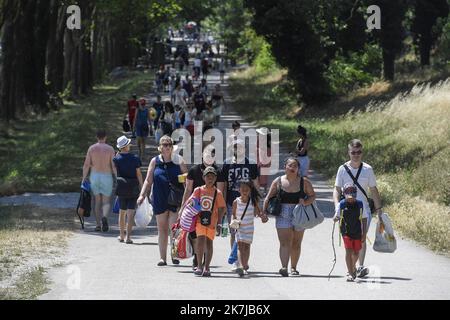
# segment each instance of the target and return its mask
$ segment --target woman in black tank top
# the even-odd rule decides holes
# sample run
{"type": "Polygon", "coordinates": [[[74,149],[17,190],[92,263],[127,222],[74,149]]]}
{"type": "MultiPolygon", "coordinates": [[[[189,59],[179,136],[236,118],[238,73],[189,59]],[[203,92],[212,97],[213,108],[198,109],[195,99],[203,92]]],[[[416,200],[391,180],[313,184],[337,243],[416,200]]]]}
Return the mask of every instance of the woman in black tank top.
{"type": "Polygon", "coordinates": [[[289,260],[291,260],[291,275],[298,275],[297,266],[301,251],[301,244],[305,230],[299,230],[294,227],[292,223],[293,214],[293,210],[297,204],[310,205],[315,199],[315,193],[311,183],[308,179],[299,176],[299,162],[295,157],[290,157],[285,162],[285,175],[274,180],[264,202],[263,210],[266,211],[269,200],[276,195],[279,189],[281,201],[281,214],[276,217],[276,225],[278,236],[280,243],[280,258],[282,267],[278,272],[283,276],[288,276],[288,268],[289,260]]]}

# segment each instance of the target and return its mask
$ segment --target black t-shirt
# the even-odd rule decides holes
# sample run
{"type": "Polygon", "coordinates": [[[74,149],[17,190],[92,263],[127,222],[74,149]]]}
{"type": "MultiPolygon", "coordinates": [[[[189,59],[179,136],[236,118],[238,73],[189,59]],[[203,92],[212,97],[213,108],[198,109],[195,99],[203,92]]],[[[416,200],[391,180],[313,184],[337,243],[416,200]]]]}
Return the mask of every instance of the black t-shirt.
{"type": "Polygon", "coordinates": [[[142,165],[141,161],[136,155],[129,153],[119,153],[118,155],[113,158],[113,161],[116,166],[117,170],[117,173],[118,177],[131,178],[137,178],[136,171],[136,169],[141,167],[142,165]]]}
{"type": "Polygon", "coordinates": [[[224,164],[221,171],[223,181],[227,182],[227,204],[231,205],[236,198],[240,196],[239,189],[237,182],[243,179],[252,180],[257,179],[259,175],[258,168],[256,163],[251,163],[246,156],[244,163],[240,164],[232,164],[230,160],[225,160],[224,164]]]}
{"type": "Polygon", "coordinates": [[[363,203],[358,200],[354,203],[350,203],[343,199],[340,203],[340,213],[343,218],[341,224],[341,234],[349,237],[352,239],[361,239],[362,233],[362,227],[361,222],[362,224],[363,203]]]}
{"type": "MultiPolygon", "coordinates": [[[[204,180],[203,179],[203,172],[206,168],[207,167],[203,164],[199,165],[196,165],[191,168],[188,173],[187,179],[192,180],[193,180],[193,190],[196,188],[201,186],[205,184],[204,180]]],[[[218,168],[214,163],[213,167],[216,169],[217,175],[216,186],[218,182],[224,182],[221,172],[220,168],[218,168]]]]}

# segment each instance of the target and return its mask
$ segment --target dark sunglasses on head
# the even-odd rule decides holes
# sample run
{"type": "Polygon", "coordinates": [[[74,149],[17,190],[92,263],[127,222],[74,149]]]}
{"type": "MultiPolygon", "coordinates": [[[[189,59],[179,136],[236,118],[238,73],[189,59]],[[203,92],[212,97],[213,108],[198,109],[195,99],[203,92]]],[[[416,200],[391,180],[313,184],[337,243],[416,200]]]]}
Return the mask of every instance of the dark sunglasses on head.
{"type": "Polygon", "coordinates": [[[161,146],[166,147],[170,147],[173,145],[171,144],[163,143],[165,144],[161,144],[161,146]]]}
{"type": "Polygon", "coordinates": [[[359,151],[355,151],[349,152],[353,155],[358,155],[362,154],[362,151],[360,150],[359,151]]]}

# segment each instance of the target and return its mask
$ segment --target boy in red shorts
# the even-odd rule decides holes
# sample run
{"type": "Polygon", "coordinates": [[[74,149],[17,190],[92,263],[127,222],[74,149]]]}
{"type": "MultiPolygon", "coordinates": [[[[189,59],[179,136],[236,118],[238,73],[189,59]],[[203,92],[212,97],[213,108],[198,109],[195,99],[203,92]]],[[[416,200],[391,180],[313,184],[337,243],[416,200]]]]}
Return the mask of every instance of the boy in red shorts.
{"type": "Polygon", "coordinates": [[[358,259],[359,253],[362,247],[362,243],[365,241],[367,232],[366,228],[367,218],[363,218],[363,205],[362,201],[356,199],[357,187],[352,184],[346,184],[343,189],[344,199],[340,201],[338,210],[335,215],[334,221],[340,221],[340,231],[343,238],[344,244],[346,251],[346,263],[348,271],[347,281],[351,282],[355,281],[357,273],[356,263],[358,259]]]}

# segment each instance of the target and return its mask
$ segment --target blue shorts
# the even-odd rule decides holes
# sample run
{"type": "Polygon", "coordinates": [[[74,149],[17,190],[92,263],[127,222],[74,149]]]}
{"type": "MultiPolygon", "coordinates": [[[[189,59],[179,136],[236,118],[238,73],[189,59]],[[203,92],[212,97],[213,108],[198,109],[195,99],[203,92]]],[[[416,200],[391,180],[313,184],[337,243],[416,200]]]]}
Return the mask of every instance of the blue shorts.
{"type": "MultiPolygon", "coordinates": [[[[294,226],[292,222],[293,218],[293,211],[296,205],[297,204],[282,204],[281,212],[279,216],[276,216],[276,228],[279,229],[285,229],[294,228],[294,226]]],[[[302,231],[305,229],[295,227],[295,231],[302,231]]]]}
{"type": "Polygon", "coordinates": [[[92,171],[90,175],[90,177],[91,189],[94,195],[98,195],[101,194],[105,196],[109,197],[112,195],[113,185],[113,178],[111,173],[100,173],[93,171],[92,171]]]}

